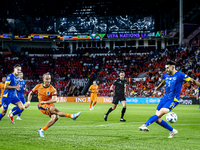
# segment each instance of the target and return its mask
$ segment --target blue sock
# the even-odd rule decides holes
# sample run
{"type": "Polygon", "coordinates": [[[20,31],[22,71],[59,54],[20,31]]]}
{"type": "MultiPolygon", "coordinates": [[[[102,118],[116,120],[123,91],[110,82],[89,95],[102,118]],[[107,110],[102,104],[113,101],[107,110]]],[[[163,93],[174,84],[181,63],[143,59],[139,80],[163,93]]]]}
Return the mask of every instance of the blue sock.
{"type": "Polygon", "coordinates": [[[5,116],[1,114],[0,114],[0,120],[5,116]]]}
{"type": "Polygon", "coordinates": [[[147,126],[148,126],[158,120],[160,118],[156,115],[155,115],[151,117],[150,117],[146,123],[144,124],[147,126]]]}
{"type": "Polygon", "coordinates": [[[18,117],[20,117],[22,113],[22,112],[18,114],[18,117]]]}
{"type": "Polygon", "coordinates": [[[12,112],[16,110],[18,107],[16,105],[14,108],[13,106],[12,112]]]}
{"type": "Polygon", "coordinates": [[[22,110],[18,108],[17,109],[13,114],[13,116],[14,116],[22,112],[22,110]]]}
{"type": "Polygon", "coordinates": [[[170,131],[173,131],[173,129],[166,121],[162,120],[160,124],[158,122],[158,124],[167,129],[170,131]]]}

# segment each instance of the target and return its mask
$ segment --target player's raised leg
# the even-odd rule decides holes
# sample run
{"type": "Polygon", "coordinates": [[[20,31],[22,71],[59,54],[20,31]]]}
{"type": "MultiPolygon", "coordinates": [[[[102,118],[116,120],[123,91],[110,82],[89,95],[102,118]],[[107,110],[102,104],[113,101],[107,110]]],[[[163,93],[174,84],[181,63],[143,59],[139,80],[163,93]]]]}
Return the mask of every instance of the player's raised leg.
{"type": "Polygon", "coordinates": [[[80,116],[81,112],[79,112],[75,114],[70,114],[63,112],[60,111],[56,108],[51,106],[50,108],[50,112],[51,114],[55,114],[61,117],[67,117],[72,119],[75,120],[80,116]]]}

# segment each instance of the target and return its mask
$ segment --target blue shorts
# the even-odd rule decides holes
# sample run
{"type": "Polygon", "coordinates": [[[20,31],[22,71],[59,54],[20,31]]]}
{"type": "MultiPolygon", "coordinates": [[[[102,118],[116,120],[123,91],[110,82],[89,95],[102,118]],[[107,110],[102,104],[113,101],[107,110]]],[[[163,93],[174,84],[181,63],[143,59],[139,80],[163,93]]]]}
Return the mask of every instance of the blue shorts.
{"type": "Polygon", "coordinates": [[[24,105],[25,103],[25,98],[23,97],[24,98],[19,98],[24,105]]]}
{"type": "Polygon", "coordinates": [[[164,100],[161,100],[157,107],[158,112],[161,108],[168,108],[170,111],[176,107],[179,103],[176,101],[172,101],[166,100],[168,101],[164,100]]]}
{"type": "Polygon", "coordinates": [[[2,105],[4,109],[8,109],[8,107],[10,103],[15,104],[21,100],[16,96],[11,98],[9,97],[3,97],[2,100],[2,105]]]}

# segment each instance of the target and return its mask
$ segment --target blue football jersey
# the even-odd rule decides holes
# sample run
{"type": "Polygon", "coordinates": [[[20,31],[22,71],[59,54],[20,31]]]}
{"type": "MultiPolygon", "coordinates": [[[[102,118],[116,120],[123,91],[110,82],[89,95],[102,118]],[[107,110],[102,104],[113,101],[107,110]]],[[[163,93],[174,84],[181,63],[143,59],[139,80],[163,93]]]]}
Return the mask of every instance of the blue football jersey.
{"type": "MultiPolygon", "coordinates": [[[[8,86],[16,86],[18,83],[19,82],[18,77],[17,77],[12,73],[8,75],[6,79],[6,83],[10,85],[8,86]]],[[[15,94],[16,89],[5,89],[3,96],[4,97],[10,97],[11,98],[16,96],[16,92],[15,94]]]]}
{"type": "Polygon", "coordinates": [[[165,95],[164,93],[163,99],[168,100],[173,100],[178,101],[180,97],[180,93],[182,88],[182,85],[184,81],[189,81],[190,79],[190,77],[183,73],[179,72],[174,72],[176,73],[172,75],[164,74],[163,79],[165,82],[166,86],[165,91],[165,95]]]}
{"type": "Polygon", "coordinates": [[[20,90],[20,91],[15,90],[17,91],[17,94],[18,98],[24,98],[24,90],[26,87],[26,81],[24,80],[19,80],[20,90]]]}

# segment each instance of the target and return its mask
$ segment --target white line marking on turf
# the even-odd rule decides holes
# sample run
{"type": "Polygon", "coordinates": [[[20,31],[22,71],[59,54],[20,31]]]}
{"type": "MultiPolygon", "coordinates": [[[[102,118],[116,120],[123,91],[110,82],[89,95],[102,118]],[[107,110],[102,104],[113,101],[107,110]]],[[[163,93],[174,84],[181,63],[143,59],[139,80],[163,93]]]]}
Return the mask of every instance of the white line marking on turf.
{"type": "Polygon", "coordinates": [[[134,123],[144,123],[142,122],[132,122],[124,123],[126,122],[122,123],[114,123],[110,124],[98,125],[96,126],[104,126],[117,125],[123,124],[134,123]]]}
{"type": "MultiPolygon", "coordinates": [[[[52,126],[51,129],[53,127],[58,128],[62,127],[60,128],[68,128],[71,127],[69,128],[75,127],[75,128],[90,127],[100,127],[105,126],[116,125],[120,125],[135,126],[139,126],[135,124],[136,125],[132,125],[125,123],[114,123],[112,124],[98,125],[94,125],[82,126],[78,126],[74,125],[70,126],[52,126]]],[[[32,126],[28,127],[0,127],[0,129],[11,128],[41,128],[41,126],[32,126]]],[[[172,124],[175,125],[184,125],[182,126],[187,125],[200,125],[200,124],[172,124]]],[[[142,123],[140,122],[129,122],[132,123],[142,123]]]]}

